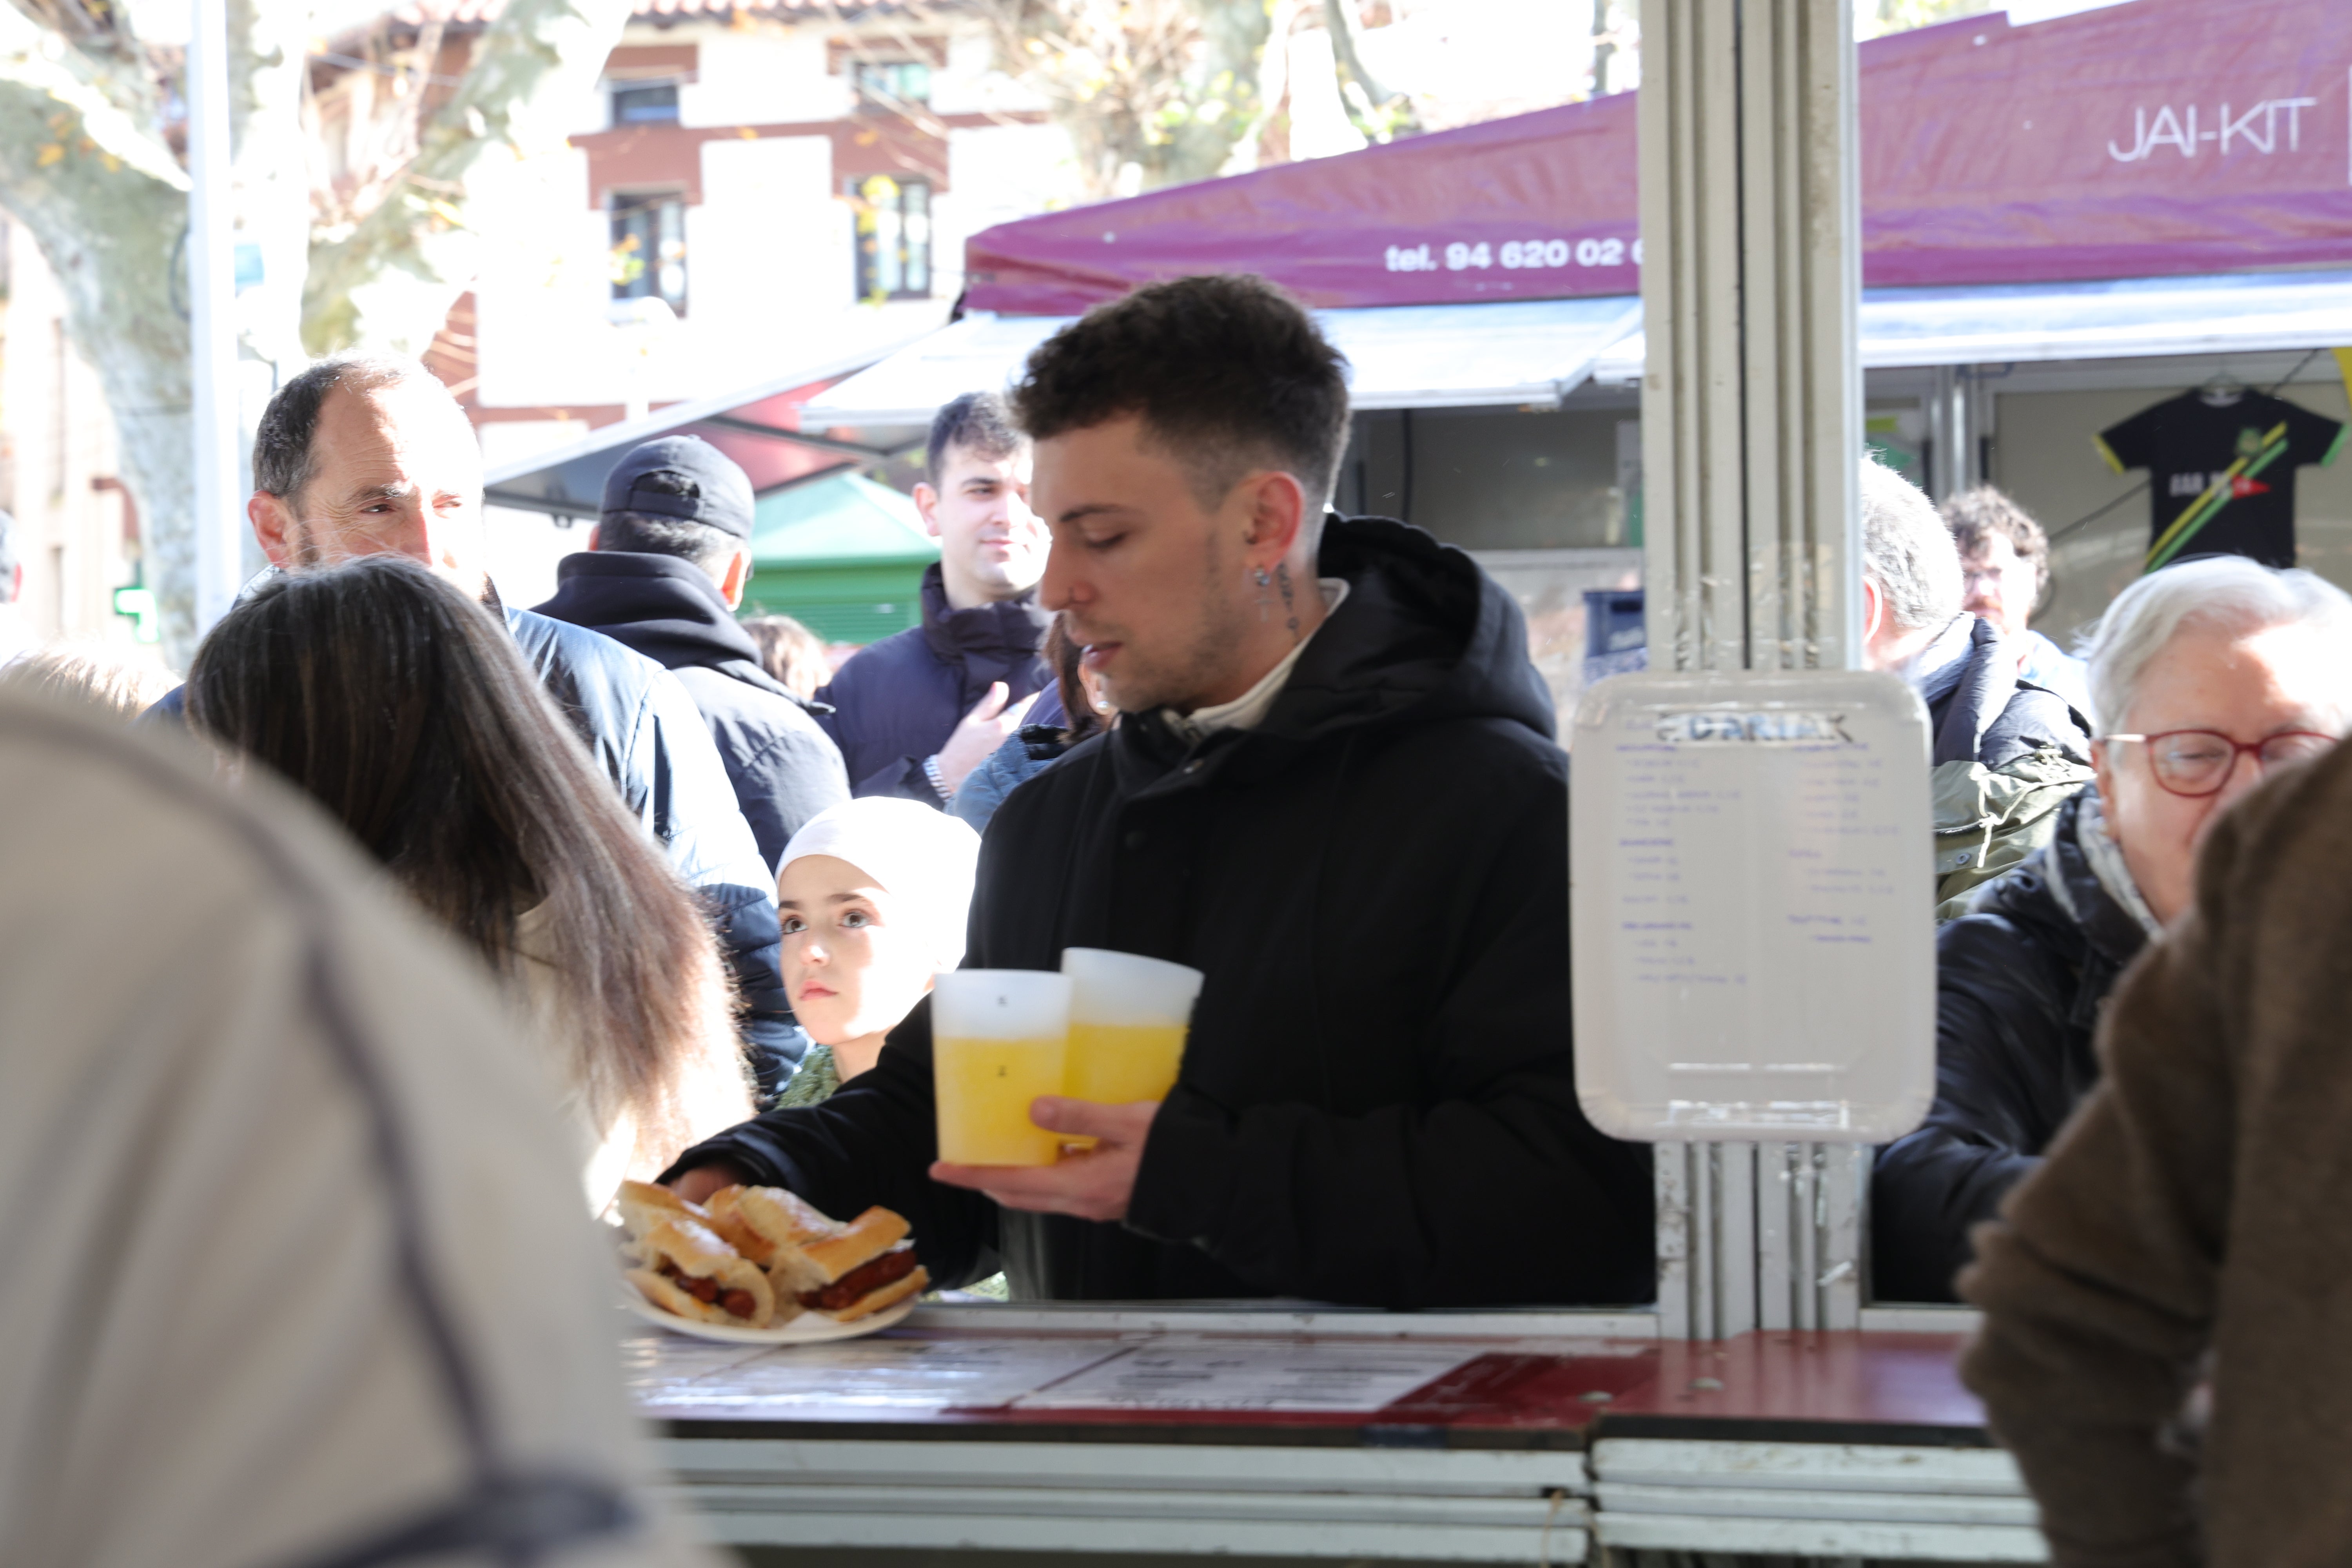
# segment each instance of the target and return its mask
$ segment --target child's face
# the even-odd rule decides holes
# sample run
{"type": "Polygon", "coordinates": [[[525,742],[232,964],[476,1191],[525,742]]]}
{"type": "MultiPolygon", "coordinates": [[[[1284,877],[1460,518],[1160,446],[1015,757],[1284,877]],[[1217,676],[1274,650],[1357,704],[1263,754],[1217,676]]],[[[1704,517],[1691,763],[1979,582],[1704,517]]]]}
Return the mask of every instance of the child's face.
{"type": "Polygon", "coordinates": [[[936,962],[912,926],[894,923],[894,897],[850,862],[828,856],[806,856],[787,865],[779,881],[782,974],[796,1016],[814,1040],[831,1047],[897,1026],[930,987],[936,962]]]}

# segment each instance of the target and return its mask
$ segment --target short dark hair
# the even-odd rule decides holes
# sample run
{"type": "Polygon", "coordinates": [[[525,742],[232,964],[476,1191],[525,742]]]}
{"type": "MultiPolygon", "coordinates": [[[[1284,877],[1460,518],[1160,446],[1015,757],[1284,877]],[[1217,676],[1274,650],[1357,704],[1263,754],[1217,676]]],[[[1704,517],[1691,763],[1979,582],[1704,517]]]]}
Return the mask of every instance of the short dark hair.
{"type": "Polygon", "coordinates": [[[1150,285],[1092,310],[1035,350],[1013,398],[1021,427],[1037,440],[1132,414],[1190,470],[1193,493],[1204,507],[1216,505],[1251,468],[1270,464],[1294,474],[1307,493],[1310,528],[1318,524],[1348,438],[1349,410],[1343,356],[1325,339],[1307,312],[1288,294],[1255,276],[1212,274],[1150,285]]]}
{"type": "Polygon", "coordinates": [[[960,447],[987,461],[1000,461],[1014,455],[1027,444],[1027,438],[1015,425],[1003,397],[991,391],[962,394],[941,407],[934,416],[928,439],[925,469],[927,481],[936,488],[943,477],[945,461],[950,448],[960,447]]]}
{"type": "Polygon", "coordinates": [[[2031,566],[2035,574],[2034,603],[2038,605],[2050,578],[2047,535],[2036,521],[2004,493],[1990,486],[1980,486],[1948,498],[1938,510],[1963,563],[1984,548],[1987,539],[1996,535],[2008,539],[2020,560],[2031,566]]]}
{"type": "MultiPolygon", "coordinates": [[[[706,568],[732,556],[746,542],[720,528],[691,520],[617,510],[602,513],[597,542],[601,550],[670,555],[706,568]]],[[[663,469],[640,476],[634,481],[637,490],[657,494],[686,495],[694,493],[691,480],[663,469]]]]}
{"type": "Polygon", "coordinates": [[[405,356],[387,353],[349,353],[324,358],[302,370],[278,388],[266,407],[256,428],[253,453],[254,489],[292,501],[298,498],[310,475],[318,420],[328,393],[341,384],[360,393],[419,378],[439,382],[422,363],[405,356]]]}

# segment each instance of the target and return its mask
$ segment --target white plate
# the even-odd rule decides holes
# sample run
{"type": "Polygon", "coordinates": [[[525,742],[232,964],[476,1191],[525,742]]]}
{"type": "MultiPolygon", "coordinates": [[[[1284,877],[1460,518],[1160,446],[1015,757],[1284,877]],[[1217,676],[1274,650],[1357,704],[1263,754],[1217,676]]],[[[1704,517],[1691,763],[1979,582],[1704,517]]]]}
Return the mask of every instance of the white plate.
{"type": "Polygon", "coordinates": [[[683,1335],[723,1342],[768,1345],[816,1343],[864,1336],[887,1329],[904,1320],[919,1302],[911,1296],[882,1310],[845,1323],[810,1310],[780,1327],[757,1330],[686,1320],[655,1305],[632,1288],[627,1288],[626,1303],[636,1315],[662,1328],[683,1335]]]}

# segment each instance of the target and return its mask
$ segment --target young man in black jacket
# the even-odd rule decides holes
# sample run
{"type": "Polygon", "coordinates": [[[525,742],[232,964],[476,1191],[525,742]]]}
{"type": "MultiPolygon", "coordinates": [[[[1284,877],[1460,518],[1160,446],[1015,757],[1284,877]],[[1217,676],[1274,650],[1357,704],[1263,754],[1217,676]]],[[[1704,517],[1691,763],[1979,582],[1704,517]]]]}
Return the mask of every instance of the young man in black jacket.
{"type": "Polygon", "coordinates": [[[1041,1126],[1100,1141],[1049,1168],[989,1169],[937,1164],[928,1007],[894,1030],[878,1066],[823,1105],[772,1113],[689,1152],[671,1177],[690,1196],[739,1178],[788,1185],[833,1214],[881,1203],[908,1215],[921,1258],[945,1284],[1007,1268],[1016,1297],[1066,1300],[1284,1297],[1391,1307],[1643,1301],[1654,1290],[1649,1153],[1599,1135],[1580,1112],[1573,1082],[1568,965],[1567,770],[1517,605],[1464,554],[1386,520],[1325,520],[1321,506],[1348,434],[1342,362],[1296,303],[1255,279],[1197,278],[1146,288],[1063,331],[1033,356],[1014,408],[1037,444],[1035,500],[1054,535],[1040,602],[1064,615],[1123,721],[1010,795],[985,837],[967,964],[1050,970],[1070,944],[1171,958],[1206,972],[1178,1086],[1164,1102],[1111,1105],[1042,1097],[1031,1112],[1041,1126]]]}
{"type": "Polygon", "coordinates": [[[677,676],[705,719],[740,807],[772,876],[792,835],[816,813],[851,798],[841,755],[805,703],[766,672],[751,637],[734,618],[751,576],[755,498],[748,475],[716,447],[692,436],[674,436],[642,444],[625,456],[605,480],[602,514],[584,552],[558,564],[559,590],[536,613],[593,630],[652,658],[677,676]]]}
{"type": "Polygon", "coordinates": [[[921,624],[871,644],[848,661],[817,697],[833,710],[822,721],[842,752],[856,795],[908,797],[944,810],[963,779],[1022,726],[1036,694],[1052,687],[1052,677],[1038,653],[1052,616],[1036,604],[1036,585],[1046,554],[1046,532],[1029,504],[1031,450],[997,395],[982,393],[954,398],[935,416],[927,446],[926,479],[914,489],[918,510],[941,547],[940,562],[926,569],[919,591],[921,624]]]}

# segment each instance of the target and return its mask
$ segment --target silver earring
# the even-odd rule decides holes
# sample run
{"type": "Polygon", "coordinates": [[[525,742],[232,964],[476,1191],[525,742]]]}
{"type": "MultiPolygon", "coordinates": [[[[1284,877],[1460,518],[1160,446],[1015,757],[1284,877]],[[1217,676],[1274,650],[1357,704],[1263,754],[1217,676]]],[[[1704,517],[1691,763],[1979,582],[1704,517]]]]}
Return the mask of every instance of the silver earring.
{"type": "Polygon", "coordinates": [[[1271,586],[1271,577],[1265,568],[1261,567],[1255,570],[1255,581],[1258,589],[1257,599],[1260,619],[1263,625],[1270,620],[1272,604],[1271,586]]]}

